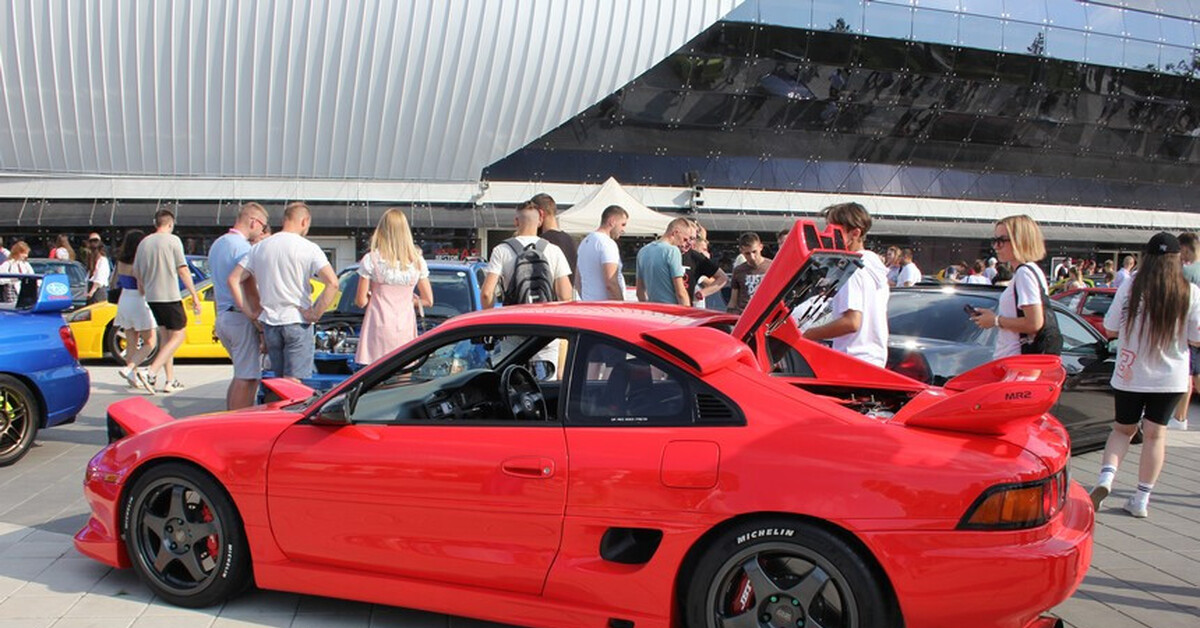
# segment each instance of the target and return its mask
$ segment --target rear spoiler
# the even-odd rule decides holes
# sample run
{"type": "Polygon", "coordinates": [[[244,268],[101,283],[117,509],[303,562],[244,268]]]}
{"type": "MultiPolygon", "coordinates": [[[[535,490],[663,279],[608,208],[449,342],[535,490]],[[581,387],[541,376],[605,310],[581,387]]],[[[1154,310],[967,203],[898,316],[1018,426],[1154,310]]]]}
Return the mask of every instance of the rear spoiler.
{"type": "Polygon", "coordinates": [[[999,359],[966,372],[948,381],[942,389],[954,393],[915,412],[900,422],[908,426],[991,435],[1004,434],[1012,425],[1040,416],[1050,410],[1058,399],[1066,374],[1058,356],[1036,355],[1023,355],[999,359]]]}
{"type": "Polygon", "coordinates": [[[9,284],[16,283],[16,302],[2,303],[3,309],[28,310],[35,313],[58,312],[71,307],[72,303],[69,280],[65,273],[51,273],[42,275],[0,274],[0,279],[8,280],[9,284]]]}
{"type": "Polygon", "coordinates": [[[174,421],[173,417],[143,397],[133,397],[109,405],[107,413],[107,420],[108,442],[111,443],[131,435],[141,433],[159,425],[174,421]]]}

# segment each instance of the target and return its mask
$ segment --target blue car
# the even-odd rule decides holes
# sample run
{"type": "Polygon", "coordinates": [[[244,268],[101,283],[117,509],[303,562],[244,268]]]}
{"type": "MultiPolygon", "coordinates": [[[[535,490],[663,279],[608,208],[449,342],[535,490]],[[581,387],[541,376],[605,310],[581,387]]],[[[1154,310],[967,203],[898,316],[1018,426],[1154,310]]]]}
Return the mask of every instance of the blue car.
{"type": "Polygon", "coordinates": [[[76,342],[70,328],[65,325],[61,312],[72,305],[71,287],[67,275],[58,273],[41,277],[28,275],[0,275],[0,282],[13,289],[3,291],[15,297],[15,301],[0,303],[0,466],[12,465],[29,451],[39,429],[73,422],[89,398],[90,382],[88,372],[78,363],[76,342]]]}
{"type": "MultiPolygon", "coordinates": [[[[336,308],[327,311],[316,325],[315,371],[312,377],[304,380],[304,384],[318,391],[328,390],[357,370],[359,366],[354,361],[364,311],[354,304],[359,278],[357,263],[343,269],[339,275],[340,296],[336,308]]],[[[484,277],[486,262],[430,261],[428,265],[435,304],[424,311],[424,317],[418,319],[418,333],[424,333],[449,318],[458,314],[482,309],[480,290],[484,277]]],[[[263,374],[264,378],[273,377],[272,372],[268,371],[263,374]]]]}

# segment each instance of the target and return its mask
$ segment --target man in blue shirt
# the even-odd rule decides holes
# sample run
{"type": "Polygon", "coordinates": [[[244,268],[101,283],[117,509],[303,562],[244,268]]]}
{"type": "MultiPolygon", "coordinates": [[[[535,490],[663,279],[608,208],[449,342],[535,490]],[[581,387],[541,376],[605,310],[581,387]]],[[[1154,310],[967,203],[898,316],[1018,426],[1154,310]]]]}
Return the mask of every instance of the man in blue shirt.
{"type": "Polygon", "coordinates": [[[254,321],[236,308],[228,281],[230,275],[251,249],[250,241],[259,238],[268,227],[268,213],[259,203],[249,202],[242,206],[234,226],[214,242],[209,253],[209,265],[212,273],[213,289],[216,310],[215,335],[231,356],[234,368],[233,376],[226,395],[227,409],[232,410],[253,405],[261,373],[259,333],[254,321]]]}
{"type": "Polygon", "coordinates": [[[669,223],[665,234],[657,240],[644,246],[638,253],[636,264],[636,288],[638,300],[687,306],[691,305],[682,259],[681,246],[696,239],[696,226],[689,218],[676,218],[669,223]]]}

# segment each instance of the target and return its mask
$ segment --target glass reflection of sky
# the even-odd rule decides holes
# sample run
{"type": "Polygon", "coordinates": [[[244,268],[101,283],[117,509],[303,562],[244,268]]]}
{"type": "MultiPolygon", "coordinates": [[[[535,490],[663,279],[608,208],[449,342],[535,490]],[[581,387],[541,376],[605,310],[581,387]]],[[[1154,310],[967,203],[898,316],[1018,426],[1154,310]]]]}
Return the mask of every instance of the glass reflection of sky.
{"type": "Polygon", "coordinates": [[[1118,7],[1116,2],[1059,0],[747,0],[728,15],[727,20],[817,30],[836,30],[873,36],[1034,55],[1107,66],[1200,76],[1200,68],[1192,64],[1200,59],[1196,43],[1200,17],[1200,0],[1147,0],[1121,3],[1138,9],[1118,7]]]}

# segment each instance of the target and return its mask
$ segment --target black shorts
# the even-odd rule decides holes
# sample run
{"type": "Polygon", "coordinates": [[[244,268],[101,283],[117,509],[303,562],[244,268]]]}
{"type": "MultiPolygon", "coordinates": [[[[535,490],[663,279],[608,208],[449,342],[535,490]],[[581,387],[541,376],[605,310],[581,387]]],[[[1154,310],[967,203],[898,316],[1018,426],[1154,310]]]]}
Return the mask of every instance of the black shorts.
{"type": "Polygon", "coordinates": [[[1165,426],[1172,417],[1184,393],[1145,393],[1114,390],[1114,405],[1116,422],[1123,425],[1134,425],[1142,418],[1153,423],[1165,426]]]}
{"type": "Polygon", "coordinates": [[[1189,345],[1189,369],[1190,375],[1195,376],[1200,375],[1200,348],[1189,345]]]}
{"type": "Polygon", "coordinates": [[[175,301],[171,302],[151,302],[147,304],[155,318],[157,325],[165,328],[170,331],[175,331],[184,329],[187,321],[185,312],[181,301],[175,301]]]}

